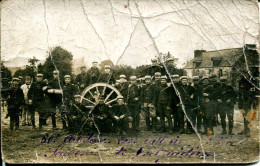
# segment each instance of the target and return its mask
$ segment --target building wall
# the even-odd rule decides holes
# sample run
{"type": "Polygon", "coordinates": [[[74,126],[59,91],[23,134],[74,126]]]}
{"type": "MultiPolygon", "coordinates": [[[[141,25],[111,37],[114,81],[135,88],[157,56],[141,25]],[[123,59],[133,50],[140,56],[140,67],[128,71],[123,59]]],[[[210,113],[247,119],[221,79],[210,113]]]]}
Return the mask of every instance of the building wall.
{"type": "Polygon", "coordinates": [[[220,74],[219,73],[221,69],[222,71],[222,76],[224,76],[228,78],[230,78],[230,73],[232,68],[230,67],[215,67],[213,68],[205,68],[189,69],[184,69],[186,75],[190,78],[192,78],[194,76],[198,76],[202,77],[205,76],[209,76],[213,74],[217,75],[218,78],[220,74]]]}

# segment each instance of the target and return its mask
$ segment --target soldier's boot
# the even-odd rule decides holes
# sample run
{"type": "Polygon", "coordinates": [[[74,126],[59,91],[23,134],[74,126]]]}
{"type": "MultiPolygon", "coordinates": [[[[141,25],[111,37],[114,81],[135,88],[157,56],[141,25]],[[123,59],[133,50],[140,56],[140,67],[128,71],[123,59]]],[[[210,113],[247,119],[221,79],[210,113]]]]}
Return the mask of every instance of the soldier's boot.
{"type": "Polygon", "coordinates": [[[232,129],[229,129],[229,135],[235,135],[232,131],[232,129]]]}
{"type": "Polygon", "coordinates": [[[140,131],[139,127],[140,119],[137,118],[136,123],[136,131],[140,131]]]}
{"type": "Polygon", "coordinates": [[[173,134],[172,127],[172,123],[171,119],[168,119],[168,120],[169,134],[172,135],[173,134]]]}
{"type": "Polygon", "coordinates": [[[154,117],[152,120],[152,132],[155,133],[156,133],[156,121],[154,117]]]}
{"type": "Polygon", "coordinates": [[[135,117],[133,117],[132,124],[132,129],[133,131],[136,130],[136,121],[135,117]]]}

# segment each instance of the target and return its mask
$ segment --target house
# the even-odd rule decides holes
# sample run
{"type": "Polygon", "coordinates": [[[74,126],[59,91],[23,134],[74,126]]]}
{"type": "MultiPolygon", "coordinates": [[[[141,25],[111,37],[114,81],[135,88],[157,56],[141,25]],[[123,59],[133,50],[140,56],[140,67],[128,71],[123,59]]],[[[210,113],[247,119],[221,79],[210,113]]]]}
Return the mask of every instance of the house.
{"type": "Polygon", "coordinates": [[[256,50],[256,45],[246,44],[244,47],[240,48],[236,48],[219,50],[213,51],[199,50],[195,50],[194,53],[194,58],[190,61],[188,62],[184,68],[185,75],[186,75],[191,78],[194,76],[199,76],[200,78],[204,76],[209,76],[213,74],[217,75],[218,78],[224,76],[228,78],[232,77],[233,74],[237,72],[241,74],[242,73],[247,74],[248,67],[250,68],[252,67],[251,63],[255,67],[259,69],[259,56],[256,50]],[[249,66],[245,65],[248,64],[249,66]]]}

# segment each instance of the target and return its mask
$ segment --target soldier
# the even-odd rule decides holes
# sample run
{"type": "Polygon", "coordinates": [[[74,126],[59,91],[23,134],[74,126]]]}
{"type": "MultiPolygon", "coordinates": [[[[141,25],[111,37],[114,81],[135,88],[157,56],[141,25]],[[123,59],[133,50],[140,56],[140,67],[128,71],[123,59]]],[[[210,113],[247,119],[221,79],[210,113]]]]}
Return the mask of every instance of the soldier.
{"type": "Polygon", "coordinates": [[[28,92],[28,101],[29,105],[33,105],[34,108],[38,111],[39,115],[39,130],[42,130],[42,127],[44,124],[46,114],[46,110],[48,105],[47,104],[47,99],[45,94],[46,94],[47,87],[45,83],[43,81],[43,74],[40,74],[40,73],[36,75],[36,82],[32,83],[32,84],[28,92]]]}
{"type": "Polygon", "coordinates": [[[219,94],[217,101],[218,101],[218,111],[220,112],[221,124],[223,130],[221,134],[225,134],[227,133],[226,128],[226,116],[228,117],[229,131],[230,136],[235,134],[232,132],[234,121],[233,123],[234,115],[234,104],[235,106],[237,96],[235,91],[233,87],[226,84],[227,79],[225,77],[221,77],[220,79],[221,83],[221,91],[219,91],[220,96],[219,94]]]}
{"type": "Polygon", "coordinates": [[[104,132],[111,131],[112,129],[112,120],[109,106],[104,103],[104,97],[102,96],[100,96],[98,104],[96,105],[92,111],[90,111],[90,114],[92,114],[94,119],[94,124],[97,130],[99,130],[99,132],[104,132]]]}
{"type": "Polygon", "coordinates": [[[12,82],[12,86],[9,91],[9,94],[7,99],[8,109],[8,113],[10,117],[10,130],[13,130],[15,124],[15,130],[18,130],[19,128],[19,115],[21,114],[22,108],[24,105],[24,99],[23,92],[18,85],[19,83],[19,79],[17,78],[13,78],[12,82]]]}
{"type": "Polygon", "coordinates": [[[77,95],[79,94],[75,95],[74,96],[74,101],[72,105],[71,106],[70,111],[68,114],[70,122],[68,123],[70,124],[69,127],[70,132],[78,132],[82,129],[85,131],[91,131],[93,123],[93,119],[92,118],[90,114],[89,116],[89,110],[87,110],[87,108],[80,103],[81,97],[81,95],[77,95]]]}
{"type": "Polygon", "coordinates": [[[53,72],[53,79],[49,82],[48,87],[48,95],[50,99],[50,109],[49,107],[51,117],[52,119],[52,125],[53,129],[56,129],[56,110],[61,108],[60,107],[62,102],[62,95],[61,90],[62,92],[61,86],[62,88],[62,83],[59,78],[59,71],[55,70],[53,72]]]}
{"type": "Polygon", "coordinates": [[[167,84],[167,78],[166,76],[162,76],[161,79],[161,83],[159,93],[158,102],[157,106],[158,106],[159,117],[160,115],[161,128],[160,132],[164,132],[166,131],[165,126],[165,117],[167,118],[169,130],[169,134],[172,134],[172,124],[171,111],[170,107],[171,103],[170,104],[171,98],[169,97],[171,97],[169,93],[169,88],[167,84]]]}
{"type": "MultiPolygon", "coordinates": [[[[31,80],[30,76],[26,76],[25,79],[25,84],[24,84],[19,88],[21,88],[23,92],[24,98],[25,103],[22,117],[23,121],[22,119],[22,126],[29,125],[27,126],[31,126],[32,125],[31,120],[32,115],[31,112],[32,112],[31,109],[32,109],[28,102],[28,92],[30,88],[31,84],[31,80]]],[[[35,128],[35,123],[34,126],[35,128]]]]}
{"type": "Polygon", "coordinates": [[[174,59],[172,58],[168,58],[167,61],[167,69],[170,75],[176,74],[175,69],[174,63],[174,59]]]}
{"type": "Polygon", "coordinates": [[[154,76],[154,75],[156,72],[160,72],[161,73],[163,69],[164,68],[157,63],[157,59],[153,59],[151,60],[152,64],[148,66],[145,70],[145,72],[147,75],[154,76]]]}
{"type": "Polygon", "coordinates": [[[126,118],[128,117],[129,113],[128,109],[125,103],[124,104],[123,96],[118,96],[117,99],[117,104],[114,104],[111,109],[110,111],[111,115],[110,116],[112,117],[114,126],[116,131],[116,135],[121,135],[125,136],[126,134],[125,130],[127,121],[126,118]]]}
{"type": "Polygon", "coordinates": [[[153,133],[157,132],[156,131],[156,114],[154,108],[154,106],[152,104],[153,91],[153,87],[151,83],[151,76],[145,76],[145,79],[146,85],[143,86],[141,93],[141,97],[143,105],[143,107],[145,114],[145,119],[148,132],[152,128],[153,133]],[[150,122],[150,118],[152,118],[152,127],[150,123],[150,122]]]}
{"type": "MultiPolygon", "coordinates": [[[[161,86],[161,74],[160,72],[156,72],[154,76],[155,78],[154,82],[152,84],[153,87],[152,88],[154,91],[152,98],[152,103],[155,108],[156,112],[156,116],[159,117],[160,117],[159,111],[158,108],[158,104],[159,94],[161,86]]],[[[156,119],[156,125],[158,122],[157,117],[156,119]]]]}
{"type": "Polygon", "coordinates": [[[244,130],[238,133],[238,135],[245,135],[248,137],[250,137],[250,132],[249,123],[250,125],[249,119],[247,119],[248,114],[251,110],[252,105],[254,104],[255,99],[255,95],[254,86],[245,78],[243,76],[239,82],[238,100],[238,106],[242,113],[244,118],[244,130]]]}
{"type": "Polygon", "coordinates": [[[105,73],[101,74],[98,80],[98,82],[102,82],[107,83],[112,85],[115,84],[115,79],[111,71],[111,67],[109,65],[105,65],[105,71],[104,69],[105,73]]]}
{"type": "Polygon", "coordinates": [[[176,74],[171,76],[172,82],[173,80],[174,88],[173,85],[171,86],[172,102],[173,115],[174,121],[174,126],[173,131],[178,133],[183,134],[185,133],[184,126],[184,113],[180,104],[180,100],[179,98],[180,92],[179,92],[181,87],[180,80],[180,78],[178,74],[176,74]]]}
{"type": "Polygon", "coordinates": [[[207,77],[203,77],[202,80],[203,85],[201,89],[200,98],[200,106],[202,114],[203,120],[204,129],[204,133],[202,134],[213,135],[214,135],[213,126],[213,120],[215,117],[215,112],[216,94],[215,94],[216,92],[213,86],[209,84],[209,78],[207,77]]]}
{"type": "Polygon", "coordinates": [[[185,111],[187,119],[186,121],[187,125],[186,133],[189,134],[194,131],[192,127],[193,126],[195,126],[195,115],[193,111],[194,106],[194,102],[195,88],[189,85],[188,84],[188,80],[187,76],[183,76],[179,79],[181,80],[181,85],[179,89],[180,94],[182,102],[182,103],[184,106],[185,111]]]}
{"type": "Polygon", "coordinates": [[[140,131],[139,127],[140,119],[140,95],[141,89],[137,84],[136,80],[136,76],[131,76],[130,79],[131,83],[128,87],[127,96],[127,101],[129,110],[131,115],[133,119],[132,124],[132,129],[138,131],[140,131]]]}
{"type": "MultiPolygon", "coordinates": [[[[66,75],[64,76],[65,80],[65,85],[64,83],[62,90],[63,88],[63,103],[61,111],[61,115],[63,127],[63,129],[67,129],[66,121],[66,117],[64,116],[67,116],[68,123],[70,122],[69,111],[70,113],[70,108],[74,100],[74,95],[78,93],[80,92],[76,89],[76,88],[74,84],[71,84],[71,77],[70,75],[66,75]]],[[[70,128],[72,124],[68,124],[69,126],[70,128]]]]}
{"type": "Polygon", "coordinates": [[[195,117],[195,123],[197,124],[196,126],[199,133],[203,133],[201,132],[202,116],[200,113],[199,100],[200,100],[199,97],[201,89],[200,80],[199,81],[199,76],[193,76],[193,81],[192,85],[193,84],[192,86],[195,88],[194,101],[194,105],[195,107],[193,111],[195,116],[194,119],[195,117]]]}
{"type": "Polygon", "coordinates": [[[24,80],[23,76],[20,76],[18,77],[19,81],[18,86],[20,87],[22,87],[20,86],[24,84],[24,80]]]}
{"type": "Polygon", "coordinates": [[[128,83],[126,79],[126,76],[124,75],[120,75],[120,83],[119,90],[121,94],[124,98],[127,98],[127,92],[129,84],[128,83]]]}
{"type": "Polygon", "coordinates": [[[89,84],[93,84],[97,82],[100,75],[100,72],[97,66],[98,64],[98,62],[97,61],[93,61],[92,63],[92,67],[88,70],[88,75],[90,76],[90,80],[89,84]]]}
{"type": "Polygon", "coordinates": [[[86,73],[86,68],[87,67],[83,66],[80,68],[81,72],[81,73],[77,75],[76,79],[75,80],[76,85],[79,87],[80,92],[82,92],[86,86],[87,87],[89,84],[89,82],[90,78],[87,72],[86,73]]]}

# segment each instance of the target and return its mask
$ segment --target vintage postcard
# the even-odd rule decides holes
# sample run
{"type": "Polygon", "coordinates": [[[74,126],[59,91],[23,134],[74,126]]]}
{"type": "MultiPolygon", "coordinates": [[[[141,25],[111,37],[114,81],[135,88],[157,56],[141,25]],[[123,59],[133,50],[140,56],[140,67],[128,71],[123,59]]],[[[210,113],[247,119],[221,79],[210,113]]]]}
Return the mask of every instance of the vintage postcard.
{"type": "Polygon", "coordinates": [[[109,0],[1,0],[1,151],[3,163],[145,163],[254,163],[259,161],[259,97],[259,9],[257,0],[109,0]]]}

